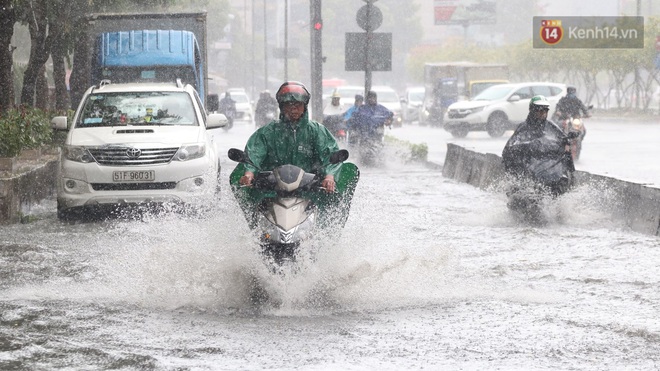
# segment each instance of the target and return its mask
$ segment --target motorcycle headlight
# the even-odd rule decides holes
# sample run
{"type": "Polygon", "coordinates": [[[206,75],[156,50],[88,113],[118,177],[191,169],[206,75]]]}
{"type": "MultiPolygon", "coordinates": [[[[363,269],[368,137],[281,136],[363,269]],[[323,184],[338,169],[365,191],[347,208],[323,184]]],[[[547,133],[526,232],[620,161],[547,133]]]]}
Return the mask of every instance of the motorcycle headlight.
{"type": "Polygon", "coordinates": [[[96,161],[86,147],[82,146],[70,146],[68,145],[64,147],[63,155],[66,159],[71,161],[83,163],[88,163],[96,161]]]}
{"type": "Polygon", "coordinates": [[[203,157],[206,151],[206,145],[203,143],[196,143],[192,144],[182,145],[179,149],[172,160],[176,161],[187,161],[203,157]]]}
{"type": "Polygon", "coordinates": [[[581,120],[576,118],[577,119],[573,119],[572,123],[572,127],[576,130],[580,130],[582,126],[582,122],[581,120]]]}
{"type": "Polygon", "coordinates": [[[261,240],[276,243],[297,243],[308,239],[313,235],[313,231],[315,227],[315,220],[314,215],[310,215],[304,222],[288,231],[285,231],[269,220],[265,217],[261,216],[258,221],[259,229],[261,232],[261,240]]]}

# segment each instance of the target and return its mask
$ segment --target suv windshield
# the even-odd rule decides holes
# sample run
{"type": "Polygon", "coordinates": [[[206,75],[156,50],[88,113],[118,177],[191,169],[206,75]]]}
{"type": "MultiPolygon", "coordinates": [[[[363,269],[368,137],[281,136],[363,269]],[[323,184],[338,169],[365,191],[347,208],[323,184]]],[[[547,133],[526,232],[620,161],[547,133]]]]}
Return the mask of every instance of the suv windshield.
{"type": "Polygon", "coordinates": [[[486,100],[488,101],[502,99],[512,90],[512,86],[506,86],[497,85],[489,87],[475,97],[474,100],[486,100]]]}
{"type": "Polygon", "coordinates": [[[186,92],[120,92],[118,93],[95,93],[88,96],[81,114],[76,124],[76,127],[120,126],[131,125],[198,125],[192,100],[186,92]]]}

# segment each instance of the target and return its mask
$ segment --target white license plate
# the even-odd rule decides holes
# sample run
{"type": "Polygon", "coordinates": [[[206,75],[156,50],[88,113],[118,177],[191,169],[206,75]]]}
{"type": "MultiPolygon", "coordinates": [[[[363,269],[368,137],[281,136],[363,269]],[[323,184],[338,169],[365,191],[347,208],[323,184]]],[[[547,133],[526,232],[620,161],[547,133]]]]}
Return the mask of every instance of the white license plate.
{"type": "Polygon", "coordinates": [[[138,182],[155,181],[155,171],[151,170],[144,171],[113,171],[113,182],[138,182]]]}

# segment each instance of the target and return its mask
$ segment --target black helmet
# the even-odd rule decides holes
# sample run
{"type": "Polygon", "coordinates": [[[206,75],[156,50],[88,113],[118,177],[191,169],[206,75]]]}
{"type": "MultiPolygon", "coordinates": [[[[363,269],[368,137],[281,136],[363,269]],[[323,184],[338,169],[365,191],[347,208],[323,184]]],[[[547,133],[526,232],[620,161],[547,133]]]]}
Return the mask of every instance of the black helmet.
{"type": "Polygon", "coordinates": [[[276,99],[279,105],[281,105],[286,102],[293,102],[291,101],[303,102],[306,106],[310,99],[310,94],[306,88],[302,83],[295,81],[289,81],[282,84],[278,90],[276,94],[276,99]]]}

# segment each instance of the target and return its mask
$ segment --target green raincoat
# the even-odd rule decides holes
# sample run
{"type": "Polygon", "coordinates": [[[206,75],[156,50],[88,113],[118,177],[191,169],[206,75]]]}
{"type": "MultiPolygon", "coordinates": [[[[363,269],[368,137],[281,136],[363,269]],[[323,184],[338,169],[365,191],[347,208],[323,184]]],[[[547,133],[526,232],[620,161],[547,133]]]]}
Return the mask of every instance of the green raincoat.
{"type": "Polygon", "coordinates": [[[315,192],[309,196],[321,208],[320,224],[326,225],[330,224],[343,226],[348,216],[350,205],[359,177],[359,170],[353,163],[330,164],[329,159],[331,154],[339,150],[338,144],[328,129],[319,123],[309,120],[307,110],[296,125],[293,125],[281,115],[279,120],[257,129],[248,140],[245,151],[255,166],[239,163],[230,176],[230,183],[234,194],[246,215],[248,222],[253,229],[256,225],[256,216],[254,212],[258,204],[265,198],[274,197],[274,194],[269,194],[250,187],[240,187],[239,180],[246,170],[255,173],[262,171],[269,171],[281,165],[290,164],[300,167],[307,172],[316,173],[323,177],[333,174],[336,184],[336,193],[315,192]],[[339,212],[328,212],[334,208],[339,212]]]}
{"type": "Polygon", "coordinates": [[[258,129],[249,139],[246,145],[245,150],[251,160],[259,169],[247,164],[246,169],[255,173],[259,171],[269,171],[280,165],[291,164],[300,167],[307,172],[316,173],[323,177],[327,175],[337,176],[341,164],[329,164],[329,156],[339,149],[336,140],[325,126],[308,119],[307,110],[295,126],[283,120],[275,121],[270,124],[258,129]]]}

